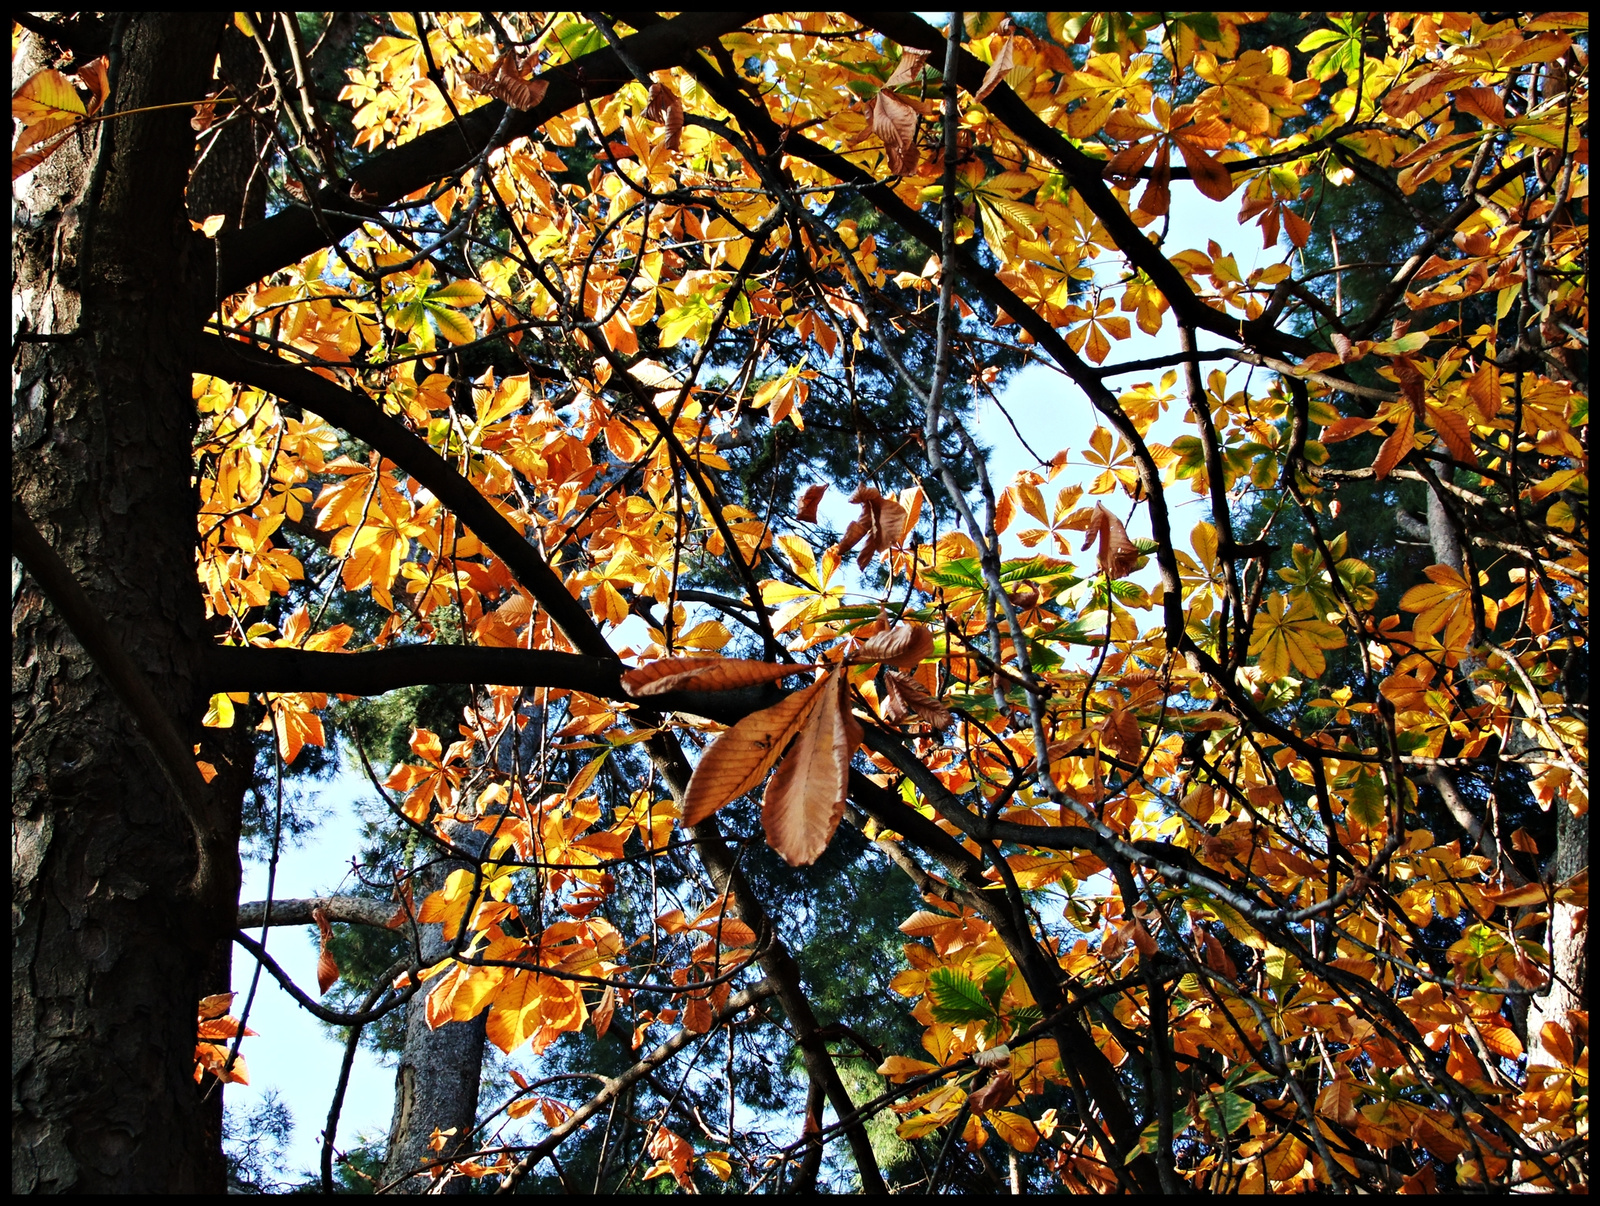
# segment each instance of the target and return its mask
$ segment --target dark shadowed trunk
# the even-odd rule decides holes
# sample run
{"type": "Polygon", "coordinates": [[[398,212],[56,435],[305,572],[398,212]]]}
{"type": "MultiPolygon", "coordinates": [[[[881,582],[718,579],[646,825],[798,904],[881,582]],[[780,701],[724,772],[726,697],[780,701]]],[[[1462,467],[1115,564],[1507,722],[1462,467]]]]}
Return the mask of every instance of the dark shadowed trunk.
{"type": "MultiPolygon", "coordinates": [[[[198,793],[186,820],[167,766],[35,580],[13,570],[13,1192],[222,1192],[223,1178],[215,1127],[221,1102],[192,1081],[196,1001],[226,969],[217,942],[230,931],[237,897],[238,766],[198,793]]],[[[35,170],[15,201],[13,247],[19,347],[14,356],[12,495],[67,567],[186,743],[198,742],[204,695],[195,670],[208,638],[194,567],[195,499],[190,480],[195,413],[183,344],[194,314],[185,187],[195,145],[186,106],[100,123],[35,170]]],[[[110,112],[191,100],[207,93],[223,14],[113,14],[110,112]]],[[[50,51],[29,35],[13,70],[26,74],[48,63],[50,51]]]]}

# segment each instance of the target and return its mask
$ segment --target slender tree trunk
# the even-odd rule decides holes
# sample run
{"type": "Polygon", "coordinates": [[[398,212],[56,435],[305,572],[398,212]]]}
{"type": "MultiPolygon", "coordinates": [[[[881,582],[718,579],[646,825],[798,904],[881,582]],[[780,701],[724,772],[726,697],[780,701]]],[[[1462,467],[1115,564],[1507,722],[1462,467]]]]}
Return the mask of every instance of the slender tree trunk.
{"type": "MultiPolygon", "coordinates": [[[[468,1136],[476,1120],[482,1063],[485,1051],[487,1010],[468,1022],[451,1022],[432,1030],[426,1021],[427,992],[418,992],[409,1003],[404,1047],[396,1071],[395,1099],[388,1150],[380,1183],[394,1187],[388,1192],[427,1193],[434,1181],[429,1176],[407,1176],[426,1162],[473,1150],[468,1136]],[[455,1131],[442,1151],[433,1151],[428,1144],[435,1131],[442,1133],[455,1131]]],[[[413,897],[419,902],[441,887],[450,872],[467,865],[453,860],[436,864],[416,878],[413,897]]],[[[462,825],[454,830],[451,839],[469,850],[483,845],[484,834],[462,825]]],[[[421,927],[423,951],[436,950],[443,944],[441,926],[429,925],[421,927]]],[[[465,1193],[471,1182],[458,1176],[448,1185],[448,1192],[465,1193]]]]}
{"type": "MultiPolygon", "coordinates": [[[[36,584],[13,573],[13,1192],[222,1192],[223,1170],[216,1138],[219,1098],[193,1083],[194,1006],[218,968],[218,939],[230,931],[237,900],[238,773],[219,777],[191,825],[128,711],[36,584]],[[213,854],[201,878],[199,838],[213,854]]],[[[190,482],[195,414],[183,341],[194,318],[185,189],[194,146],[187,107],[100,122],[35,170],[14,202],[13,264],[20,347],[14,358],[12,495],[67,566],[187,740],[200,741],[204,698],[196,671],[207,635],[194,568],[195,498],[190,482]]],[[[222,14],[114,14],[111,112],[195,99],[208,91],[222,14]]],[[[50,51],[29,34],[15,69],[25,74],[49,63],[50,51]]]]}

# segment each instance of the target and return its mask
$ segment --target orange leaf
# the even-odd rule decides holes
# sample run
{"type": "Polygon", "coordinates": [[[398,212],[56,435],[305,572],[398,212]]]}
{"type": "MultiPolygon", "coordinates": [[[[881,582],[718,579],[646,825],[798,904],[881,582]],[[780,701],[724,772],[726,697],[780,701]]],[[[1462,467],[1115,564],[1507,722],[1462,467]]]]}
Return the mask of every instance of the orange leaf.
{"type": "Polygon", "coordinates": [[[772,683],[806,670],[807,666],[782,665],[753,660],[710,657],[662,659],[626,672],[620,679],[625,691],[635,698],[659,695],[681,690],[730,690],[766,683],[772,683]]]}
{"type": "Polygon", "coordinates": [[[791,695],[775,706],[750,714],[723,734],[706,750],[694,772],[683,802],[682,825],[693,826],[757,785],[785,750],[791,738],[808,720],[829,680],[825,679],[791,695]]]}
{"type": "Polygon", "coordinates": [[[709,1001],[699,998],[691,998],[686,1004],[683,1015],[683,1028],[691,1033],[704,1034],[712,1030],[713,1014],[709,1001]]]}
{"type": "Polygon", "coordinates": [[[1428,412],[1435,430],[1444,441],[1451,454],[1456,460],[1475,467],[1479,464],[1472,443],[1471,427],[1462,415],[1454,411],[1442,408],[1429,407],[1428,412]]]}
{"type": "Polygon", "coordinates": [[[850,714],[845,693],[847,681],[843,670],[834,670],[819,683],[818,705],[813,708],[794,746],[769,783],[763,799],[762,820],[769,844],[792,866],[810,865],[823,853],[842,818],[848,787],[849,759],[862,739],[861,729],[850,714]]]}
{"type": "Polygon", "coordinates": [[[1138,551],[1129,538],[1124,525],[1101,504],[1097,503],[1086,530],[1086,538],[1082,547],[1086,550],[1098,539],[1100,543],[1096,558],[1101,569],[1114,579],[1122,578],[1131,571],[1139,556],[1138,551]]]}
{"type": "Polygon", "coordinates": [[[225,1014],[230,1006],[235,994],[230,992],[207,995],[199,1001],[199,1019],[204,1020],[220,1017],[225,1014]]]}
{"type": "Polygon", "coordinates": [[[332,955],[324,949],[319,956],[317,967],[317,973],[319,992],[325,994],[340,977],[340,969],[332,955]]]}
{"type": "Polygon", "coordinates": [[[1402,459],[1412,451],[1414,428],[1414,419],[1408,411],[1398,423],[1395,431],[1385,440],[1372,467],[1377,478],[1384,479],[1402,459]]]}
{"type": "Polygon", "coordinates": [[[1206,197],[1219,201],[1227,198],[1235,190],[1230,170],[1200,147],[1183,138],[1178,138],[1174,140],[1185,163],[1190,169],[1196,188],[1206,197]]]}

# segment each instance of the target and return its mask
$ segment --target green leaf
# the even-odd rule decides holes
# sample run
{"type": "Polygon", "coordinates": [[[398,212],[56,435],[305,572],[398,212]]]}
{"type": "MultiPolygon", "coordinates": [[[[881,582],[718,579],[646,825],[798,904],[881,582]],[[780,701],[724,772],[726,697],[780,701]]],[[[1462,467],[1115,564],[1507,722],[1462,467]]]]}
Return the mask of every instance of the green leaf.
{"type": "Polygon", "coordinates": [[[1009,972],[1002,964],[993,968],[985,978],[981,991],[984,998],[989,1004],[994,1013],[999,1014],[1001,1001],[1010,979],[1009,972]]]}
{"type": "Polygon", "coordinates": [[[1380,775],[1363,773],[1356,779],[1349,807],[1351,815],[1366,827],[1371,828],[1381,822],[1385,814],[1386,794],[1380,775]]]}
{"type": "Polygon", "coordinates": [[[1231,1134],[1246,1123],[1257,1112],[1254,1104],[1247,1099],[1235,1093],[1226,1091],[1220,1092],[1212,1091],[1199,1098],[1199,1119],[1216,1135],[1231,1134]]]}
{"type": "Polygon", "coordinates": [[[939,967],[930,973],[929,984],[933,1016],[936,1021],[952,1024],[991,1020],[994,1013],[978,985],[965,973],[939,967]]]}

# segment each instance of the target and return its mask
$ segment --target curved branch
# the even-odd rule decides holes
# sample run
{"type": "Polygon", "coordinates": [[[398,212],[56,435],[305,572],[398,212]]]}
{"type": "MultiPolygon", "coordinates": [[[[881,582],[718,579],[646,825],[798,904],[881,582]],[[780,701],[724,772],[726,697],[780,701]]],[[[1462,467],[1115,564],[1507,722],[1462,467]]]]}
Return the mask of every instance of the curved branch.
{"type": "Polygon", "coordinates": [[[534,545],[463,476],[422,439],[385,414],[373,399],[239,342],[203,333],[190,346],[194,370],[266,390],[291,405],[308,409],[368,444],[427,488],[500,559],[521,584],[525,586],[576,648],[594,658],[616,659],[614,653],[587,612],[534,545]]]}

